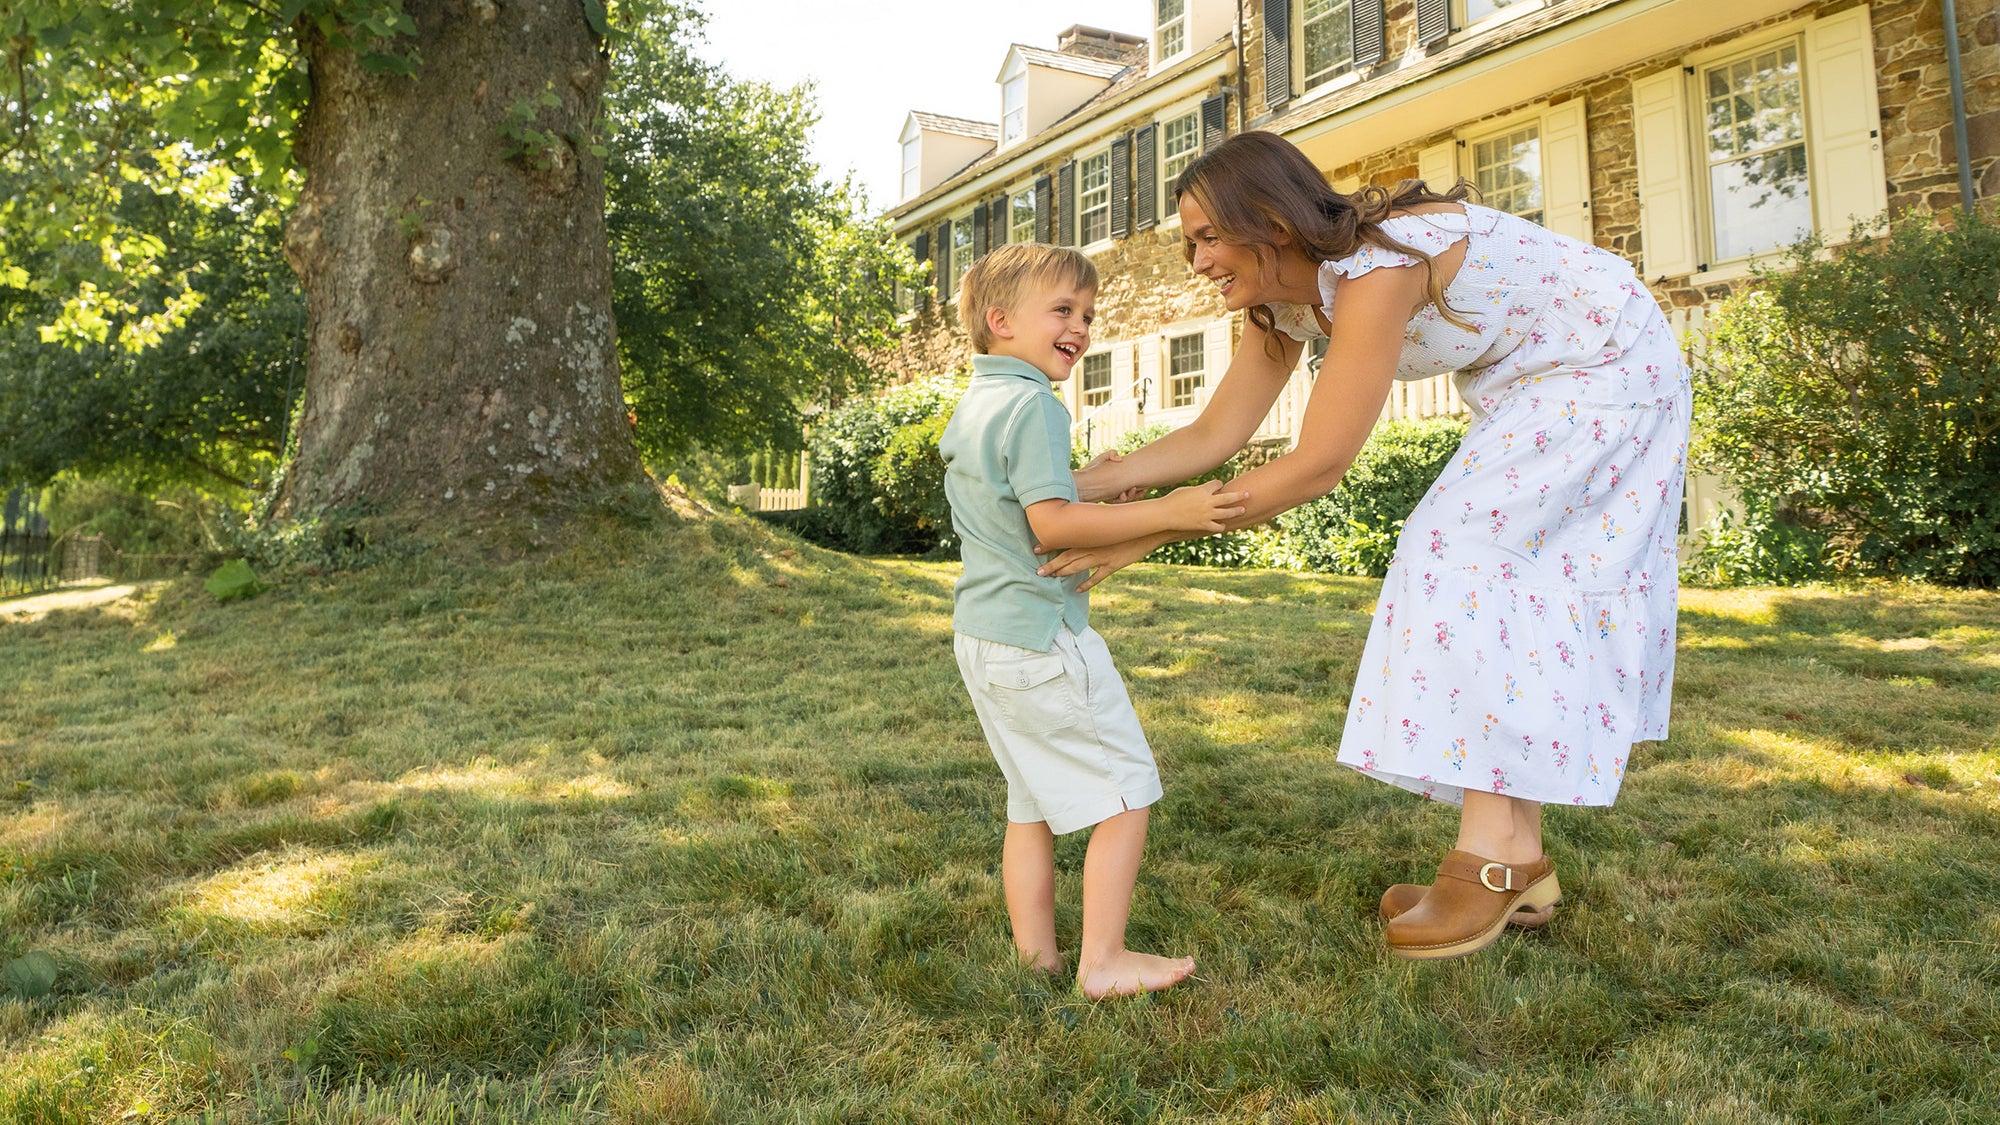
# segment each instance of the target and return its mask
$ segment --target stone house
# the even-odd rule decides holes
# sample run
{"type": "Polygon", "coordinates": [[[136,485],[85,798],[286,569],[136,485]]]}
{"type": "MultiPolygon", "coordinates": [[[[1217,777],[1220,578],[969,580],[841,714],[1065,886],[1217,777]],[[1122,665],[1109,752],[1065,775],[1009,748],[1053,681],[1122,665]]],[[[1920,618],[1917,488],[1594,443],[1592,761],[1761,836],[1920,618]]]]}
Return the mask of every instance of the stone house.
{"type": "MultiPolygon", "coordinates": [[[[1079,438],[1100,449],[1131,427],[1191,420],[1227,364],[1239,322],[1185,265],[1170,183],[1195,152],[1231,132],[1264,128],[1292,139],[1342,191],[1419,176],[1435,184],[1470,179],[1484,201],[1629,257],[1682,330],[1698,330],[1704,307],[1748,277],[1751,261],[1813,231],[1841,241],[1854,220],[1958,206],[1964,178],[1981,200],[2000,189],[2000,0],[1955,0],[1962,114],[1956,114],[1942,0],[1132,0],[1146,37],[1072,26],[1050,48],[1006,46],[996,77],[994,123],[911,112],[903,127],[901,200],[888,212],[899,235],[934,272],[930,292],[905,294],[907,333],[885,366],[907,377],[959,369],[967,360],[953,298],[970,261],[1004,241],[1036,239],[1083,247],[1103,275],[1095,340],[1066,393],[1079,438]]],[[[1398,385],[1384,418],[1462,410],[1448,378],[1398,385]]],[[[1257,437],[1286,445],[1309,393],[1314,357],[1309,354],[1257,437]]],[[[1712,499],[1692,494],[1690,516],[1701,522],[1712,499]]]]}

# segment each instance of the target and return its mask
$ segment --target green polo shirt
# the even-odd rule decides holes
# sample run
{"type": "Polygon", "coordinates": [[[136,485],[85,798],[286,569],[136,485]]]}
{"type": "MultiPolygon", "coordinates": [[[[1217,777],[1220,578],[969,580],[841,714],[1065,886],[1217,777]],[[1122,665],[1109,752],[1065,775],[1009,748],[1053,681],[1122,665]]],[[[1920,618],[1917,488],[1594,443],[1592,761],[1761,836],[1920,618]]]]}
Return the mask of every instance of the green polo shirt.
{"type": "Polygon", "coordinates": [[[980,355],[973,358],[974,374],[940,441],[946,492],[965,568],[955,587],[953,629],[975,637],[1038,651],[1051,651],[1062,624],[1080,635],[1088,625],[1088,597],[1073,588],[1082,578],[1044,578],[1035,573],[1040,561],[1030,550],[1035,540],[1025,513],[1026,506],[1048,499],[1079,499],[1070,469],[1070,417],[1045,375],[1029,363],[1012,357],[980,355]]]}

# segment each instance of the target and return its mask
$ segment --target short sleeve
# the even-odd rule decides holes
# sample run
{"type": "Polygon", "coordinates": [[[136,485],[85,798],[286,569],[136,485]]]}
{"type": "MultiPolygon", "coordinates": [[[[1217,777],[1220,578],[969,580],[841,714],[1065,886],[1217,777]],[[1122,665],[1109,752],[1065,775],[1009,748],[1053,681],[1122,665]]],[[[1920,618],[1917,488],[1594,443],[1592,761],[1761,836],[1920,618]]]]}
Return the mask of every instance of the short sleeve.
{"type": "Polygon", "coordinates": [[[1078,500],[1078,495],[1070,466],[1070,442],[1069,415],[1053,394],[1042,392],[1029,397],[1012,414],[1003,437],[1003,453],[1009,487],[1023,508],[1047,499],[1078,500]]]}
{"type": "MultiPolygon", "coordinates": [[[[1384,220],[1380,225],[1382,232],[1393,240],[1432,256],[1438,255],[1470,234],[1469,216],[1453,213],[1437,213],[1425,215],[1401,215],[1384,220]]],[[[1327,289],[1335,278],[1326,275],[1330,271],[1337,276],[1356,277],[1378,268],[1405,267],[1421,263],[1415,255],[1365,244],[1349,255],[1322,266],[1322,289],[1327,289]]]]}

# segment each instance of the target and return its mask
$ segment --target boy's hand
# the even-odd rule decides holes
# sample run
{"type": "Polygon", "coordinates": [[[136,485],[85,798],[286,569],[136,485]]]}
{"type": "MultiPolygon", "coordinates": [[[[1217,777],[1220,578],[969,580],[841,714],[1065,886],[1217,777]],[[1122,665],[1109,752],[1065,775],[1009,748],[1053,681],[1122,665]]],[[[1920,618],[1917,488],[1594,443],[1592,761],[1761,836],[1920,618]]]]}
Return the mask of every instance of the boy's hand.
{"type": "Polygon", "coordinates": [[[1224,492],[1222,481],[1211,481],[1200,484],[1177,488],[1164,499],[1175,529],[1213,534],[1225,530],[1225,521],[1244,513],[1248,492],[1224,492]]]}

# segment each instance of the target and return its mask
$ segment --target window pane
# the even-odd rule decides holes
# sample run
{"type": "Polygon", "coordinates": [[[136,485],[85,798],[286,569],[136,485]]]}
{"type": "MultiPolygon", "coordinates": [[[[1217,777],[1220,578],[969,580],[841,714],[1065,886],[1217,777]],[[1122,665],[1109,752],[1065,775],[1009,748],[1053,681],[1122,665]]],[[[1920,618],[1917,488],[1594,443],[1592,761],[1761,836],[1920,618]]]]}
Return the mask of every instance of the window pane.
{"type": "Polygon", "coordinates": [[[1169,343],[1169,407],[1193,405],[1203,381],[1203,336],[1198,333],[1172,338],[1169,343]]]}
{"type": "Polygon", "coordinates": [[[1464,0],[1461,26],[1473,23],[1508,7],[1521,0],[1464,0]]]}
{"type": "Polygon", "coordinates": [[[1710,169],[1716,260],[1727,260],[1769,250],[1792,243],[1811,231],[1812,221],[1805,145],[1799,144],[1717,165],[1710,169]]]}
{"type": "Polygon", "coordinates": [[[1712,224],[1714,232],[1713,261],[1725,261],[1787,245],[1811,230],[1812,222],[1798,43],[1795,39],[1710,68],[1703,76],[1712,224]]]}
{"type": "Polygon", "coordinates": [[[1156,9],[1160,57],[1167,58],[1180,53],[1186,46],[1185,0],[1157,0],[1156,9]]]}
{"type": "Polygon", "coordinates": [[[1194,112],[1161,124],[1159,147],[1161,162],[1161,188],[1170,206],[1175,182],[1181,173],[1197,153],[1200,141],[1199,113],[1194,112]]]}
{"type": "Polygon", "coordinates": [[[1537,222],[1543,220],[1542,177],[1539,153],[1539,129],[1537,125],[1473,143],[1474,180],[1486,205],[1537,222]]]}
{"type": "Polygon", "coordinates": [[[1032,242],[1036,240],[1036,211],[1034,189],[1030,189],[1011,196],[1009,242],[1032,242]]]}
{"type": "Polygon", "coordinates": [[[1081,385],[1081,401],[1085,407],[1099,406],[1109,401],[1111,396],[1112,360],[1109,351],[1085,356],[1082,364],[1081,385]]]}
{"type": "Polygon", "coordinates": [[[1335,77],[1349,65],[1352,57],[1349,0],[1304,0],[1302,24],[1302,55],[1305,87],[1310,88],[1335,77]]]}
{"type": "Polygon", "coordinates": [[[1021,75],[1003,84],[1003,107],[1002,144],[1019,139],[1025,132],[1025,93],[1026,75],[1021,75]]]}
{"type": "Polygon", "coordinates": [[[956,300],[962,278],[973,263],[973,234],[971,213],[952,219],[951,257],[950,264],[951,275],[945,300],[956,300]]]}
{"type": "Polygon", "coordinates": [[[1109,152],[1104,152],[1083,160],[1078,177],[1080,228],[1080,241],[1085,244],[1109,238],[1110,186],[1109,152]]]}

